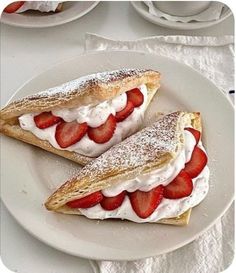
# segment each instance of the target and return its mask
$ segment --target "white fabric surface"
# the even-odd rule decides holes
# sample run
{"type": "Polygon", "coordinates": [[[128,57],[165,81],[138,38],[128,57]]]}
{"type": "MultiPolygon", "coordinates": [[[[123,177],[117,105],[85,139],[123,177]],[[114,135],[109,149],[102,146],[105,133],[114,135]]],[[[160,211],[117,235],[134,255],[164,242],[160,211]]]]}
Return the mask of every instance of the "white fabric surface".
{"type": "MultiPolygon", "coordinates": [[[[170,57],[188,65],[201,73],[214,83],[227,95],[229,90],[234,89],[234,83],[233,36],[215,37],[175,36],[159,36],[141,39],[134,41],[118,41],[112,40],[92,34],[86,34],[86,38],[85,51],[106,50],[130,50],[143,51],[170,57]]],[[[131,262],[101,261],[91,261],[94,272],[107,273],[209,273],[215,273],[220,272],[228,267],[232,263],[234,252],[234,208],[233,204],[223,217],[217,221],[215,225],[193,242],[175,251],[155,257],[148,258],[131,262]]]]}
{"type": "Polygon", "coordinates": [[[152,1],[143,1],[147,6],[149,10],[149,13],[159,18],[164,18],[170,21],[179,22],[185,22],[183,23],[194,21],[202,22],[206,22],[216,20],[220,18],[221,16],[222,11],[224,7],[224,4],[219,2],[214,2],[216,1],[211,2],[209,7],[207,9],[200,13],[195,15],[189,16],[175,16],[167,14],[163,12],[158,9],[153,5],[152,1]]]}

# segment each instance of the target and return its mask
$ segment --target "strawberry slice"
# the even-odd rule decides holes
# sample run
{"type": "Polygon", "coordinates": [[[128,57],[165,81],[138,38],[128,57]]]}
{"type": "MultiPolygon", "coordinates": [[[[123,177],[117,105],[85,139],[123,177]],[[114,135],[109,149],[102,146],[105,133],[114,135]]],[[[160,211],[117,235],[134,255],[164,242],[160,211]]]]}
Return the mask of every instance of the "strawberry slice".
{"type": "Polygon", "coordinates": [[[101,204],[102,208],[106,210],[113,210],[119,207],[120,207],[124,200],[126,193],[124,190],[123,192],[122,192],[116,196],[112,197],[103,197],[103,199],[100,204],[101,204]]]}
{"type": "Polygon", "coordinates": [[[37,127],[41,129],[44,129],[56,124],[62,120],[60,117],[58,117],[54,116],[51,112],[42,112],[41,114],[34,116],[34,121],[37,127]]]}
{"type": "Polygon", "coordinates": [[[143,104],[144,98],[143,94],[142,93],[138,88],[135,88],[131,90],[126,92],[127,94],[128,101],[131,101],[133,103],[134,107],[138,107],[143,104]]]}
{"type": "Polygon", "coordinates": [[[159,186],[147,192],[140,191],[138,190],[134,192],[129,194],[132,207],[135,212],[139,217],[144,219],[150,216],[158,206],[160,203],[163,197],[164,187],[163,185],[159,185],[159,186]]]}
{"type": "Polygon", "coordinates": [[[111,114],[110,114],[106,122],[100,126],[96,128],[93,128],[89,127],[88,130],[88,134],[89,138],[95,142],[100,144],[105,143],[111,139],[115,131],[116,127],[116,118],[111,114]]]}
{"type": "Polygon", "coordinates": [[[192,133],[196,141],[196,145],[197,145],[200,139],[201,133],[197,130],[190,127],[191,128],[186,128],[184,129],[192,133]]]}
{"type": "Polygon", "coordinates": [[[208,160],[206,155],[205,152],[198,147],[196,146],[193,151],[190,161],[187,163],[185,165],[184,171],[192,178],[194,178],[198,176],[202,171],[206,165],[208,160]]]}
{"type": "Polygon", "coordinates": [[[102,195],[101,191],[100,191],[93,193],[85,197],[75,200],[65,203],[71,208],[89,208],[94,206],[99,203],[103,199],[103,195],[102,195]]]}
{"type": "Polygon", "coordinates": [[[177,199],[189,196],[192,193],[193,187],[192,179],[190,177],[183,169],[174,180],[169,184],[165,187],[164,192],[164,197],[168,199],[177,199]]]}
{"type": "Polygon", "coordinates": [[[18,1],[14,2],[5,7],[5,9],[3,11],[7,13],[14,13],[16,11],[23,5],[25,1],[18,1]]]}
{"type": "Polygon", "coordinates": [[[123,121],[125,119],[133,112],[134,108],[133,103],[131,101],[127,101],[127,103],[126,107],[122,110],[116,113],[116,121],[119,122],[123,121]]]}
{"type": "Polygon", "coordinates": [[[61,148],[66,148],[76,143],[81,140],[84,135],[86,134],[88,127],[86,122],[85,122],[81,124],[77,123],[77,121],[68,122],[64,122],[64,121],[57,125],[55,135],[56,140],[58,144],[61,148]]]}

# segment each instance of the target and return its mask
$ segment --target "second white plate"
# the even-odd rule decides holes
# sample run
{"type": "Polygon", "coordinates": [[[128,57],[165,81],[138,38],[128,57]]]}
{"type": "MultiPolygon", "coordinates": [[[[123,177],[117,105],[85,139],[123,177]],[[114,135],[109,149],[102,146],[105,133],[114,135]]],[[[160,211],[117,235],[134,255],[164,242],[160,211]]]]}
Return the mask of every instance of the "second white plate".
{"type": "Polygon", "coordinates": [[[19,89],[13,98],[15,99],[90,73],[117,69],[125,67],[150,68],[160,71],[162,75],[162,83],[161,88],[150,105],[147,114],[147,119],[157,111],[183,110],[192,111],[200,111],[203,119],[203,141],[209,154],[209,165],[211,172],[209,194],[199,206],[193,209],[189,226],[179,227],[156,224],[138,224],[126,221],[115,221],[109,220],[103,221],[89,220],[84,217],[65,215],[49,212],[45,208],[43,204],[46,199],[58,185],[62,184],[66,179],[79,169],[78,165],[34,147],[6,137],[2,137],[1,154],[1,193],[3,201],[11,213],[23,227],[36,237],[48,244],[67,253],[88,258],[107,260],[132,260],[157,255],[174,250],[192,241],[214,223],[227,210],[233,199],[234,186],[233,175],[234,171],[233,142],[233,107],[219,90],[208,80],[187,66],[167,58],[148,54],[133,52],[119,51],[115,52],[102,52],[80,56],[55,66],[32,79],[19,89]]]}
{"type": "Polygon", "coordinates": [[[17,13],[10,14],[3,12],[1,16],[1,22],[10,25],[19,27],[30,28],[40,28],[56,26],[70,22],[83,16],[89,12],[96,7],[99,1],[68,1],[63,3],[63,11],[56,13],[43,13],[32,11],[28,11],[24,13],[17,14],[17,13]]]}

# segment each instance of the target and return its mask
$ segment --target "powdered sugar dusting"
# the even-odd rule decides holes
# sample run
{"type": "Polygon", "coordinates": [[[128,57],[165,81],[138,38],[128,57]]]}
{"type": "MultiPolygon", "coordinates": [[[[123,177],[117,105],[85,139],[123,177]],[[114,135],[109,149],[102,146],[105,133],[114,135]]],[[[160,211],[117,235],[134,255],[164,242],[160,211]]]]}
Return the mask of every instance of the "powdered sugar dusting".
{"type": "Polygon", "coordinates": [[[107,84],[114,81],[119,80],[121,80],[126,77],[136,76],[144,72],[149,70],[145,69],[131,69],[125,68],[123,69],[106,72],[97,73],[85,76],[79,78],[65,83],[61,85],[57,86],[27,97],[27,99],[31,100],[41,98],[53,96],[57,95],[58,97],[63,96],[69,95],[69,96],[79,92],[82,94],[86,89],[87,87],[91,87],[99,84],[107,84]]]}
{"type": "Polygon", "coordinates": [[[181,115],[181,112],[175,112],[163,117],[151,126],[144,129],[128,138],[124,141],[114,146],[109,150],[83,168],[78,175],[77,179],[87,176],[91,178],[102,176],[104,173],[111,174],[117,171],[123,172],[131,168],[141,167],[152,161],[157,160],[166,152],[175,152],[178,142],[178,133],[176,129],[178,121],[181,115]]]}

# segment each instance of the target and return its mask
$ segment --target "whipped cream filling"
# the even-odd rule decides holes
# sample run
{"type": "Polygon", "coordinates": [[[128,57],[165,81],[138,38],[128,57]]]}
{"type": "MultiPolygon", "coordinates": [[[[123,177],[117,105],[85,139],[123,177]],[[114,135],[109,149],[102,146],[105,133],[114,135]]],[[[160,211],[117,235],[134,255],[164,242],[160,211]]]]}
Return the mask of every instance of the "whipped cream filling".
{"type": "Polygon", "coordinates": [[[203,170],[199,176],[193,179],[193,190],[190,196],[184,198],[176,199],[169,199],[163,198],[161,202],[154,212],[148,217],[144,219],[140,218],[135,212],[132,207],[128,196],[126,196],[121,206],[116,209],[111,211],[107,211],[102,208],[100,204],[97,205],[88,209],[79,209],[82,214],[89,218],[94,219],[102,219],[113,218],[126,219],[135,222],[139,223],[146,222],[155,222],[162,219],[176,217],[180,215],[189,209],[197,205],[204,199],[207,194],[209,187],[208,181],[209,177],[209,168],[206,166],[203,170]]]}
{"type": "Polygon", "coordinates": [[[24,12],[28,10],[38,10],[42,12],[48,12],[53,11],[54,13],[56,9],[61,2],[62,4],[62,1],[25,1],[23,5],[16,11],[16,13],[20,13],[24,12]]]}
{"type": "MultiPolygon", "coordinates": [[[[82,123],[86,122],[89,126],[95,128],[105,123],[110,114],[112,114],[115,116],[116,112],[118,112],[124,109],[127,103],[127,95],[128,94],[124,93],[120,95],[111,100],[105,101],[95,106],[93,105],[81,106],[77,108],[70,109],[66,109],[54,110],[52,112],[53,115],[61,117],[64,121],[69,122],[76,120],[77,120],[78,123],[82,123]]],[[[142,94],[147,93],[146,90],[141,90],[142,94]]],[[[145,87],[143,87],[139,89],[143,89],[145,87]]]]}
{"type": "MultiPolygon", "coordinates": [[[[31,113],[23,115],[19,118],[20,127],[25,130],[29,131],[42,140],[46,140],[54,147],[58,149],[72,151],[90,157],[95,157],[100,155],[114,145],[120,142],[125,138],[137,131],[143,121],[145,111],[147,102],[147,88],[145,84],[138,87],[144,96],[144,101],[142,105],[138,107],[135,107],[133,113],[123,121],[117,123],[115,131],[112,137],[107,143],[99,144],[90,139],[87,134],[78,142],[64,149],[59,146],[55,138],[55,135],[57,124],[45,129],[39,129],[35,124],[33,117],[39,113],[31,113]]],[[[68,122],[76,120],[80,123],[87,122],[88,125],[92,127],[97,127],[105,122],[110,114],[116,115],[114,114],[125,108],[127,101],[127,96],[125,92],[111,100],[103,102],[97,105],[91,105],[70,109],[61,109],[57,111],[52,111],[53,114],[62,118],[68,122]]]]}
{"type": "MultiPolygon", "coordinates": [[[[209,181],[209,168],[206,166],[197,178],[192,179],[193,183],[193,190],[190,196],[178,199],[169,199],[163,198],[161,202],[157,208],[150,216],[145,219],[140,218],[135,212],[132,207],[128,196],[126,196],[121,206],[115,210],[107,211],[102,208],[100,204],[87,209],[79,209],[82,214],[91,219],[98,219],[117,218],[130,220],[137,223],[148,222],[155,222],[161,219],[166,218],[177,217],[189,209],[199,204],[205,197],[209,188],[208,179],[209,181]]],[[[194,137],[190,132],[185,130],[184,133],[185,142],[178,156],[167,165],[157,170],[151,172],[147,174],[143,174],[132,180],[117,183],[116,185],[102,191],[103,195],[110,197],[115,196],[125,190],[129,192],[133,192],[137,190],[148,191],[156,187],[161,184],[165,186],[169,184],[178,174],[183,169],[185,164],[190,160],[196,142],[194,137]]],[[[197,145],[203,150],[205,150],[200,141],[197,145]]]]}

